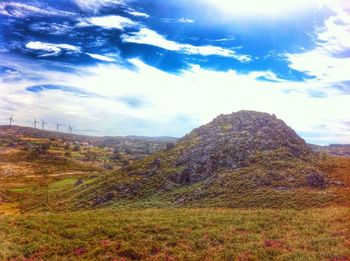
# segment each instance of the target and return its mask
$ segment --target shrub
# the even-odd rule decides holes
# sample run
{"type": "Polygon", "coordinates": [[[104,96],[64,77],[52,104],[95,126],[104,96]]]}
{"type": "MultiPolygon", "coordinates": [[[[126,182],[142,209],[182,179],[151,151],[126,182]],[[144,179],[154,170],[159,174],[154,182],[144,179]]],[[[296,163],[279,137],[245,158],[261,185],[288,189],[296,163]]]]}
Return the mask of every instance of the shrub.
{"type": "Polygon", "coordinates": [[[76,144],[73,148],[72,150],[76,152],[80,151],[81,149],[80,145],[78,144],[76,144]]]}

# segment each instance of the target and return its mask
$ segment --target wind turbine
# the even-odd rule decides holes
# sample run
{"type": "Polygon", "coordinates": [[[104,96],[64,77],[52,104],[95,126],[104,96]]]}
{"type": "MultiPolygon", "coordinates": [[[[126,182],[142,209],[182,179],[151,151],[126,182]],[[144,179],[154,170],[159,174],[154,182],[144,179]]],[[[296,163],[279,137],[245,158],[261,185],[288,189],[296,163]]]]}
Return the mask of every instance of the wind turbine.
{"type": "Polygon", "coordinates": [[[36,130],[37,126],[37,122],[38,123],[40,122],[35,119],[37,118],[34,118],[33,125],[36,130]]]}
{"type": "Polygon", "coordinates": [[[11,115],[12,116],[8,118],[9,122],[10,127],[11,126],[13,121],[14,121],[13,118],[15,116],[11,115]]]}
{"type": "Polygon", "coordinates": [[[56,123],[56,129],[58,133],[59,131],[59,127],[63,124],[60,124],[56,123]]]}
{"type": "Polygon", "coordinates": [[[71,132],[72,134],[73,128],[70,124],[68,128],[70,134],[71,132]]]}
{"type": "Polygon", "coordinates": [[[43,120],[41,120],[41,124],[43,131],[45,129],[45,125],[48,123],[43,120]]]}

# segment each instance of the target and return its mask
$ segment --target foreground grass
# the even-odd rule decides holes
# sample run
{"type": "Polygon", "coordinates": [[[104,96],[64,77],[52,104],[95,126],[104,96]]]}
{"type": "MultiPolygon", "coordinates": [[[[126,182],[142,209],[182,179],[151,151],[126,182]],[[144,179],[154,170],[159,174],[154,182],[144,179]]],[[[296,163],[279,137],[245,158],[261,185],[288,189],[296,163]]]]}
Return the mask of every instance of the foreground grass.
{"type": "Polygon", "coordinates": [[[146,260],[350,260],[350,208],[325,208],[323,209],[291,210],[272,210],[268,209],[254,210],[222,209],[118,209],[114,210],[108,209],[63,213],[0,216],[0,260],[22,260],[26,258],[33,260],[135,260],[139,259],[146,260]]]}

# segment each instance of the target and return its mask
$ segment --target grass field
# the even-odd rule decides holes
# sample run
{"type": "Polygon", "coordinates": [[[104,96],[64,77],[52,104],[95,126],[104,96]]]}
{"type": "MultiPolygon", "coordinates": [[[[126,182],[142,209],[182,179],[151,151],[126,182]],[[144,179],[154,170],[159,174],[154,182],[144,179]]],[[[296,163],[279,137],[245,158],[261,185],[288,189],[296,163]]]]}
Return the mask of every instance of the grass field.
{"type": "Polygon", "coordinates": [[[350,208],[332,208],[297,210],[275,210],[263,209],[257,210],[215,209],[205,208],[203,209],[115,209],[96,210],[62,213],[49,213],[21,215],[6,215],[0,217],[0,260],[6,260],[350,260],[350,208]]]}
{"type": "MultiPolygon", "coordinates": [[[[89,179],[88,174],[84,175],[35,176],[2,177],[0,187],[4,192],[3,197],[8,200],[0,204],[0,260],[158,260],[305,260],[350,261],[350,214],[348,186],[339,188],[339,203],[334,201],[332,206],[321,208],[303,206],[300,210],[293,208],[271,209],[245,207],[240,209],[224,208],[197,208],[199,206],[171,208],[165,198],[156,197],[135,202],[116,201],[112,204],[99,209],[72,211],[70,199],[76,189],[74,185],[79,178],[83,178],[86,185],[95,179],[89,179]],[[164,205],[163,209],[151,207],[164,205]]],[[[337,159],[331,167],[335,177],[348,185],[349,160],[337,159]]],[[[291,201],[306,202],[307,197],[299,191],[288,199],[291,201]]],[[[321,190],[319,194],[326,193],[321,190]]],[[[246,197],[242,195],[241,201],[246,197]]]]}

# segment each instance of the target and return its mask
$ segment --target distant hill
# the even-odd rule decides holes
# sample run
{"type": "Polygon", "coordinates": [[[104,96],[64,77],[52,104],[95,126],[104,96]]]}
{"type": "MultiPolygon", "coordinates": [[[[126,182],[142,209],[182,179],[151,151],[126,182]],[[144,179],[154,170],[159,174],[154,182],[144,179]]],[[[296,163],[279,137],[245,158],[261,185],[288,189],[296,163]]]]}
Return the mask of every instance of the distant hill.
{"type": "Polygon", "coordinates": [[[0,144],[6,140],[10,140],[15,141],[22,137],[30,138],[58,139],[64,141],[80,143],[84,143],[88,145],[114,148],[121,152],[126,152],[130,154],[148,155],[157,151],[165,149],[168,143],[174,143],[179,139],[172,137],[154,137],[132,136],[119,136],[111,137],[109,136],[101,137],[82,135],[36,129],[35,128],[18,126],[0,125],[0,144]]]}
{"type": "Polygon", "coordinates": [[[324,153],[329,155],[336,156],[350,157],[350,144],[332,144],[325,146],[320,146],[312,144],[309,144],[310,148],[314,151],[320,153],[324,153]]]}
{"type": "Polygon", "coordinates": [[[312,151],[308,145],[289,127],[281,120],[272,115],[265,113],[250,111],[242,111],[226,115],[220,115],[211,122],[194,130],[178,141],[174,147],[156,153],[119,170],[100,177],[86,185],[79,187],[75,199],[76,206],[133,205],[141,205],[200,206],[239,207],[296,207],[321,206],[329,204],[336,199],[332,188],[344,185],[332,177],[324,167],[324,159],[318,154],[312,151]]]}

